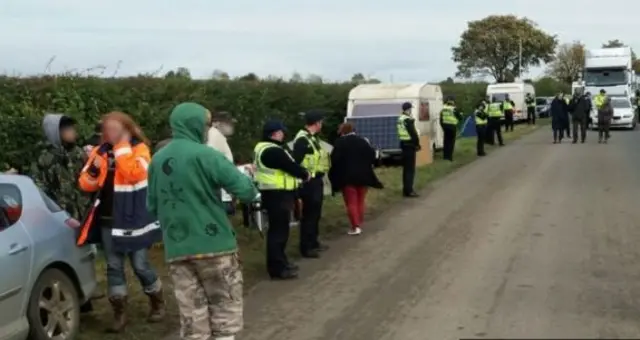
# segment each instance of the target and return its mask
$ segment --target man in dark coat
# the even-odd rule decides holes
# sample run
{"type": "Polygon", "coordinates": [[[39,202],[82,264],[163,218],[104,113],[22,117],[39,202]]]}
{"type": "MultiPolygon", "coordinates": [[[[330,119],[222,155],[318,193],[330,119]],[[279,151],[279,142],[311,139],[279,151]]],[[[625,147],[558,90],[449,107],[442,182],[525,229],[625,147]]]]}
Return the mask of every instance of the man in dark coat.
{"type": "Polygon", "coordinates": [[[552,120],[552,127],[554,140],[554,144],[562,142],[564,131],[569,123],[568,114],[568,109],[567,104],[563,97],[563,93],[559,93],[552,102],[550,106],[550,113],[552,120]]]}
{"type": "Polygon", "coordinates": [[[570,106],[572,109],[572,113],[571,117],[573,129],[573,144],[576,144],[578,140],[578,130],[580,133],[581,143],[585,143],[587,128],[588,121],[592,107],[591,101],[586,95],[582,94],[582,91],[576,91],[572,99],[570,106]]]}

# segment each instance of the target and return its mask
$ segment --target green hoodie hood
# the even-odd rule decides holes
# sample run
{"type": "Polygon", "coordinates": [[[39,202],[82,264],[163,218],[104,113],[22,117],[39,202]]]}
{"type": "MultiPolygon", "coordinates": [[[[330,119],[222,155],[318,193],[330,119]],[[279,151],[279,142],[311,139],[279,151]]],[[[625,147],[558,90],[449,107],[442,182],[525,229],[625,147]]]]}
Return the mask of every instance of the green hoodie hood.
{"type": "Polygon", "coordinates": [[[186,102],[178,105],[172,110],[170,117],[170,123],[173,138],[180,139],[186,139],[200,143],[204,143],[206,139],[205,135],[206,127],[206,116],[208,111],[206,108],[199,104],[191,102],[186,102]]]}

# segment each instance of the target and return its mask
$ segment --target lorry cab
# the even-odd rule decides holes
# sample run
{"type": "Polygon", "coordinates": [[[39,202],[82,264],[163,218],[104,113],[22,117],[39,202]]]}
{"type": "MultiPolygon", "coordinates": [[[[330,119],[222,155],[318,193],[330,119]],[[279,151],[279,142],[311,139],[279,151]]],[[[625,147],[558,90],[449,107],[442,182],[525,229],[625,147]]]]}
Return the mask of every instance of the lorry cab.
{"type": "Polygon", "coordinates": [[[527,119],[527,107],[525,102],[526,96],[528,93],[535,99],[535,90],[532,84],[521,82],[515,82],[513,83],[505,83],[491,84],[487,86],[486,95],[492,98],[496,98],[497,100],[502,101],[508,96],[515,103],[514,114],[514,122],[525,120],[527,119]]]}
{"type": "Polygon", "coordinates": [[[375,148],[379,151],[382,158],[396,156],[401,153],[399,139],[397,133],[397,124],[398,118],[402,111],[402,103],[407,102],[412,104],[411,114],[416,123],[416,127],[419,137],[428,135],[432,150],[441,149],[443,145],[443,132],[439,122],[440,112],[443,107],[443,96],[440,86],[426,83],[416,83],[412,84],[361,84],[352,89],[349,94],[345,121],[353,124],[358,134],[368,139],[375,148]]]}

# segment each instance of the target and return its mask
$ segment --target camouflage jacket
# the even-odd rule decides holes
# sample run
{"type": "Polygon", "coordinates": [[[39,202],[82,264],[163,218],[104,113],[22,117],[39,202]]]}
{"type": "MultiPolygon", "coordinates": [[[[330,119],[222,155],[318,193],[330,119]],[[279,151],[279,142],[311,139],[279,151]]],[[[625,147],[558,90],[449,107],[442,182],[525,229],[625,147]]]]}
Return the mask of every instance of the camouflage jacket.
{"type": "Polygon", "coordinates": [[[81,148],[77,146],[70,150],[55,147],[49,144],[47,144],[41,153],[36,163],[32,165],[31,170],[32,177],[37,186],[41,189],[52,199],[56,202],[73,217],[77,219],[82,219],[85,210],[89,201],[89,196],[78,189],[78,179],[82,168],[86,160],[86,154],[81,148]]]}

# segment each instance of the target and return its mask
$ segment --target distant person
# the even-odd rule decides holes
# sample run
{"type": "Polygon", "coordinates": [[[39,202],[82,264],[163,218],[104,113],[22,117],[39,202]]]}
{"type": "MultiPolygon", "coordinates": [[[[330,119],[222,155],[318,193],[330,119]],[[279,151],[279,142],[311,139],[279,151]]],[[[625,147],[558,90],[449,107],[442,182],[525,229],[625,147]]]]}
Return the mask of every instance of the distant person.
{"type": "Polygon", "coordinates": [[[443,141],[443,159],[452,162],[455,148],[455,144],[457,136],[457,127],[458,123],[462,118],[462,116],[455,106],[455,101],[453,97],[449,96],[445,100],[444,106],[440,113],[440,124],[444,132],[443,141]]]}
{"type": "Polygon", "coordinates": [[[530,125],[535,125],[536,123],[536,99],[530,94],[532,93],[527,93],[525,101],[525,103],[527,107],[527,124],[530,125]]]}
{"type": "Polygon", "coordinates": [[[172,110],[169,120],[172,131],[172,141],[155,154],[149,166],[149,184],[147,200],[147,207],[150,214],[158,218],[163,234],[165,258],[169,265],[169,270],[180,315],[182,339],[233,339],[243,326],[243,279],[236,235],[220,198],[220,189],[223,188],[243,202],[250,202],[257,198],[258,192],[249,177],[243,174],[220,152],[206,145],[207,131],[211,124],[211,114],[207,109],[197,103],[181,103],[172,110]]]}
{"type": "Polygon", "coordinates": [[[414,198],[419,196],[415,191],[413,186],[414,182],[416,163],[416,154],[421,148],[419,137],[415,125],[415,120],[412,115],[413,104],[406,102],[402,104],[402,111],[397,120],[397,134],[400,141],[400,146],[402,153],[402,175],[403,197],[414,198]]]}
{"type": "Polygon", "coordinates": [[[591,100],[587,96],[582,94],[582,91],[576,91],[570,105],[573,111],[571,117],[573,128],[573,144],[576,144],[578,140],[578,130],[580,133],[580,139],[581,143],[585,143],[586,138],[588,121],[592,107],[591,100]]]}
{"type": "Polygon", "coordinates": [[[506,97],[502,103],[502,110],[504,114],[505,128],[505,132],[513,131],[514,129],[514,122],[515,104],[508,94],[504,96],[506,97]]]}
{"type": "Polygon", "coordinates": [[[550,105],[550,113],[552,121],[552,128],[553,132],[554,144],[561,143],[563,138],[566,127],[569,123],[567,109],[567,105],[563,97],[563,93],[559,93],[553,100],[550,105]]]}
{"type": "Polygon", "coordinates": [[[502,103],[495,97],[492,97],[492,100],[487,110],[488,118],[488,130],[487,132],[488,136],[487,140],[487,144],[491,145],[495,145],[495,137],[497,137],[498,142],[500,146],[504,146],[504,144],[501,129],[502,119],[504,116],[502,103]]]}
{"type": "Polygon", "coordinates": [[[593,100],[593,101],[595,105],[598,110],[603,106],[607,97],[606,92],[604,89],[602,89],[598,92],[600,93],[594,97],[593,100]]]}
{"type": "Polygon", "coordinates": [[[484,101],[478,105],[474,113],[475,126],[476,126],[477,141],[476,146],[477,156],[486,156],[484,145],[486,140],[487,127],[488,123],[488,115],[485,108],[484,101]]]}
{"type": "Polygon", "coordinates": [[[339,128],[339,136],[336,140],[331,155],[331,167],[329,174],[333,193],[341,192],[344,200],[351,228],[350,228],[347,235],[360,235],[363,227],[367,192],[369,187],[380,189],[384,187],[377,177],[373,168],[376,161],[375,150],[366,139],[358,135],[350,123],[344,123],[339,128]]]}
{"type": "Polygon", "coordinates": [[[608,143],[610,136],[609,132],[610,128],[611,121],[614,113],[614,110],[611,103],[611,99],[607,96],[604,101],[598,110],[598,132],[599,138],[598,143],[608,143]]]}
{"type": "Polygon", "coordinates": [[[228,143],[227,138],[233,135],[236,121],[228,112],[222,111],[216,113],[212,113],[212,125],[208,131],[208,138],[207,145],[219,151],[233,163],[234,161],[233,154],[228,143]]]}

